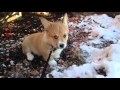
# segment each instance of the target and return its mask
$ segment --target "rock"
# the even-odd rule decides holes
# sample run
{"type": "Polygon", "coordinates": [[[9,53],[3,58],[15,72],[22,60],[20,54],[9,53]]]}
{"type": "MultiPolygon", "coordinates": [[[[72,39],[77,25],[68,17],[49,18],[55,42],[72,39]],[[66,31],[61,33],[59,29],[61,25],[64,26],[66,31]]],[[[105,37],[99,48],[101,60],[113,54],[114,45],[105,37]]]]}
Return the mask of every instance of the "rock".
{"type": "Polygon", "coordinates": [[[58,64],[62,64],[64,62],[61,58],[58,62],[58,64]]]}
{"type": "Polygon", "coordinates": [[[36,76],[35,78],[40,78],[40,76],[36,76]]]}
{"type": "Polygon", "coordinates": [[[37,29],[33,29],[34,33],[36,30],[37,29]]]}
{"type": "Polygon", "coordinates": [[[1,48],[0,49],[2,51],[5,49],[1,48]]]}
{"type": "Polygon", "coordinates": [[[33,70],[29,73],[33,76],[35,76],[39,74],[40,73],[36,70],[33,70]]]}
{"type": "Polygon", "coordinates": [[[6,43],[9,43],[8,39],[7,41],[6,39],[6,43]]]}
{"type": "Polygon", "coordinates": [[[7,43],[4,41],[1,42],[2,45],[7,43]]]}
{"type": "Polygon", "coordinates": [[[7,65],[8,68],[12,67],[10,66],[12,65],[7,65]]]}
{"type": "Polygon", "coordinates": [[[10,42],[14,42],[16,40],[10,40],[10,42]]]}
{"type": "Polygon", "coordinates": [[[1,65],[4,67],[6,67],[6,65],[4,64],[1,65]]]}
{"type": "Polygon", "coordinates": [[[6,53],[9,53],[9,50],[6,50],[6,53]]]}
{"type": "Polygon", "coordinates": [[[5,55],[8,56],[9,56],[9,52],[8,54],[5,55]]]}
{"type": "Polygon", "coordinates": [[[0,78],[3,78],[5,76],[0,76],[0,78]]]}
{"type": "Polygon", "coordinates": [[[14,61],[12,59],[10,62],[11,65],[14,65],[14,61]]]}
{"type": "Polygon", "coordinates": [[[1,42],[0,45],[1,46],[2,46],[1,42]]]}
{"type": "Polygon", "coordinates": [[[17,45],[13,44],[10,46],[15,48],[16,46],[17,45]]]}
{"type": "Polygon", "coordinates": [[[13,78],[14,78],[14,74],[10,74],[10,77],[13,78]]]}
{"type": "Polygon", "coordinates": [[[10,45],[11,44],[6,44],[6,47],[9,47],[10,45]]]}
{"type": "Polygon", "coordinates": [[[14,40],[10,40],[10,44],[12,44],[16,42],[14,40]]]}
{"type": "Polygon", "coordinates": [[[4,54],[4,52],[0,52],[0,54],[4,54]]]}

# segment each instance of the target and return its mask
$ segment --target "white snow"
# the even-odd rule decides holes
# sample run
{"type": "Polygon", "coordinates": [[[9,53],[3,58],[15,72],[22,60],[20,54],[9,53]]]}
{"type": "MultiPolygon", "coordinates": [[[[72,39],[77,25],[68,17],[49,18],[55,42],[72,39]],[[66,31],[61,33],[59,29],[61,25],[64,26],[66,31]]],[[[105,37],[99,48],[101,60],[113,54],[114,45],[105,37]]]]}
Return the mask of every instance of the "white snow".
{"type": "Polygon", "coordinates": [[[75,27],[84,28],[85,32],[91,32],[91,35],[88,37],[92,39],[85,43],[80,43],[80,49],[81,49],[89,54],[87,58],[86,59],[86,63],[82,65],[78,66],[74,65],[69,67],[68,68],[63,70],[62,72],[58,71],[58,69],[53,70],[50,74],[55,78],[120,78],[120,42],[120,15],[118,15],[114,18],[107,16],[106,14],[98,15],[94,14],[96,15],[87,16],[79,23],[77,23],[69,22],[69,25],[73,25],[75,27]],[[95,44],[100,45],[105,42],[102,41],[111,41],[114,43],[109,46],[102,48],[97,48],[92,45],[95,44]],[[105,71],[106,75],[100,74],[96,71],[100,69],[101,69],[104,68],[104,73],[105,71]],[[96,33],[97,35],[97,36],[95,35],[96,33]],[[102,36],[102,40],[101,38],[102,36]]]}

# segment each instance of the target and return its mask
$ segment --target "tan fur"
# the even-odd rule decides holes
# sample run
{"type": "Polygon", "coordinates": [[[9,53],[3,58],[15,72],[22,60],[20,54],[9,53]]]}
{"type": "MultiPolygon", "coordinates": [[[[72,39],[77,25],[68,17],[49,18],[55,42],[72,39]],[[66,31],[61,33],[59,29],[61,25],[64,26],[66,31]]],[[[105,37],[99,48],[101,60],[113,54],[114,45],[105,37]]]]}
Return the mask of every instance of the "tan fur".
{"type": "MultiPolygon", "coordinates": [[[[29,35],[30,36],[26,36],[24,40],[22,45],[23,53],[25,54],[33,52],[35,54],[40,56],[41,54],[46,61],[47,59],[52,45],[54,48],[58,48],[59,50],[59,42],[62,41],[67,45],[68,35],[69,32],[67,22],[68,18],[66,13],[64,16],[63,22],[50,22],[44,18],[40,18],[45,30],[45,31],[29,35]],[[56,39],[54,38],[55,34],[56,35],[60,38],[56,39]],[[66,35],[65,39],[64,36],[63,38],[64,34],[66,34],[66,35]]],[[[50,60],[56,59],[55,58],[55,56],[54,55],[56,54],[52,54],[50,60]]]]}

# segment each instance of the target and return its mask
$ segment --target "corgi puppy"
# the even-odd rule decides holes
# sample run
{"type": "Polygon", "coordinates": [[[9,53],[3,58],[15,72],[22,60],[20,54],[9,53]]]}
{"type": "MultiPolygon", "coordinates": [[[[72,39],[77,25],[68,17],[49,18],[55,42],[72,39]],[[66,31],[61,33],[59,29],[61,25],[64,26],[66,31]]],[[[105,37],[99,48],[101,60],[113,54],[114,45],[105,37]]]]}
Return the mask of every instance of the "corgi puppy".
{"type": "Polygon", "coordinates": [[[56,50],[52,52],[49,62],[48,62],[50,66],[56,66],[57,64],[58,63],[54,60],[57,60],[57,58],[60,58],[60,55],[63,50],[64,49],[65,49],[67,45],[68,36],[69,32],[68,27],[67,21],[68,23],[68,19],[67,12],[64,16],[62,21],[60,22],[51,22],[46,19],[42,17],[40,17],[41,23],[42,23],[44,27],[44,31],[42,32],[35,33],[25,37],[24,41],[23,39],[22,48],[23,52],[27,57],[28,60],[33,60],[34,58],[33,54],[31,53],[33,53],[39,56],[43,56],[44,60],[47,60],[51,49],[55,49],[56,50]]]}

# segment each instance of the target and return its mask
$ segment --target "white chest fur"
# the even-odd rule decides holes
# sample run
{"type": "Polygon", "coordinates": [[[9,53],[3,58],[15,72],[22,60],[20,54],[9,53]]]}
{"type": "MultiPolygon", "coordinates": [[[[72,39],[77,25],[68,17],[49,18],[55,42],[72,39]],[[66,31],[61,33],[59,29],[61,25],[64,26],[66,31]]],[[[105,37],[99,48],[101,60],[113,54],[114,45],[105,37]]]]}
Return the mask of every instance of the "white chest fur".
{"type": "Polygon", "coordinates": [[[60,58],[60,55],[63,49],[58,49],[56,50],[52,53],[55,59],[60,58]]]}

